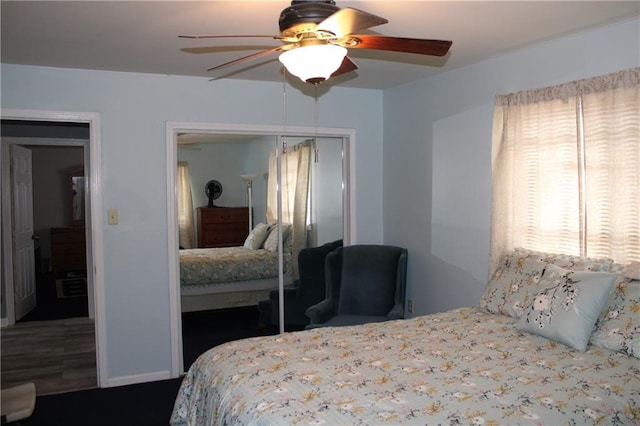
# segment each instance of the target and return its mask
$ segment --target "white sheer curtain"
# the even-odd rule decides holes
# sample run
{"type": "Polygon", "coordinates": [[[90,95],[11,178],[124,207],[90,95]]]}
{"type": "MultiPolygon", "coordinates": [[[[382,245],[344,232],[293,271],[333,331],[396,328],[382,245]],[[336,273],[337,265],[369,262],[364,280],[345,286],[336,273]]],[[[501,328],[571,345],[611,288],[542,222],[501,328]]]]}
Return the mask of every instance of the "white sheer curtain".
{"type": "Polygon", "coordinates": [[[502,254],[517,246],[537,250],[595,257],[610,257],[621,264],[640,260],[640,67],[607,75],[541,89],[497,96],[494,114],[492,155],[493,181],[490,266],[489,273],[493,273],[502,254]]]}
{"type": "Polygon", "coordinates": [[[191,183],[189,175],[188,162],[179,162],[177,170],[177,180],[178,218],[179,242],[180,247],[187,249],[195,247],[195,231],[193,215],[193,207],[191,187],[191,183]]]}
{"type": "MultiPolygon", "coordinates": [[[[281,179],[282,207],[282,222],[292,224],[292,259],[296,259],[300,250],[306,246],[306,226],[309,195],[309,183],[310,169],[313,141],[308,140],[288,148],[287,153],[283,154],[281,160],[281,167],[282,175],[281,179]]],[[[269,223],[274,223],[277,219],[277,189],[276,152],[274,151],[270,154],[269,163],[269,173],[267,203],[267,219],[269,223]]],[[[298,277],[297,261],[294,261],[294,276],[298,277]]]]}

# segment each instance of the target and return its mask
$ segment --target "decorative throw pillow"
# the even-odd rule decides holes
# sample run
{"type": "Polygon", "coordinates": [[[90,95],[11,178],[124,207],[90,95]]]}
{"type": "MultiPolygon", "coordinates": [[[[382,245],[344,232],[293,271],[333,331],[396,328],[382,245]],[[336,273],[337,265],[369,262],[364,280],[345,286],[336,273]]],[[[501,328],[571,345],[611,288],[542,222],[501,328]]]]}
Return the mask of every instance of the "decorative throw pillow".
{"type": "Polygon", "coordinates": [[[590,340],[591,344],[608,349],[640,357],[640,352],[633,353],[633,341],[637,338],[640,343],[640,281],[628,279],[622,272],[624,268],[622,265],[614,265],[611,271],[618,273],[614,288],[609,297],[608,304],[600,315],[590,340]]]}
{"type": "Polygon", "coordinates": [[[246,239],[243,247],[251,250],[255,250],[260,248],[268,236],[270,230],[270,226],[264,223],[258,223],[249,234],[246,239]]]}
{"type": "MultiPolygon", "coordinates": [[[[264,250],[265,249],[276,253],[278,246],[278,227],[274,224],[268,236],[263,245],[264,250]]],[[[290,231],[291,225],[289,224],[282,224],[282,232],[283,238],[285,241],[290,231]]]]}
{"type": "Polygon", "coordinates": [[[548,265],[540,281],[540,290],[524,314],[516,324],[516,329],[538,335],[574,348],[580,351],[585,350],[595,323],[606,304],[616,275],[604,272],[570,271],[554,265],[548,265]]]}
{"type": "Polygon", "coordinates": [[[503,314],[516,318],[520,318],[524,313],[526,309],[533,301],[539,290],[539,284],[545,269],[549,264],[543,260],[533,256],[523,257],[516,255],[517,263],[519,266],[517,274],[512,278],[504,304],[501,310],[503,314]]]}

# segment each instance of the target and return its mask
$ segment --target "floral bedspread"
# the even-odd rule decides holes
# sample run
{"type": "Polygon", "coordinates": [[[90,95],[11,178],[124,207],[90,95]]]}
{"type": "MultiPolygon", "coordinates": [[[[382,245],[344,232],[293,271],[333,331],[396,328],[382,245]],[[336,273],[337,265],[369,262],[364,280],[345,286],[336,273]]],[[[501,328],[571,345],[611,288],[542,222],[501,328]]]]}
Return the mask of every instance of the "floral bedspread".
{"type": "Polygon", "coordinates": [[[584,353],[540,337],[516,331],[513,318],[469,307],[411,319],[349,327],[327,328],[247,339],[223,344],[206,352],[192,366],[185,377],[177,397],[171,419],[172,425],[251,424],[271,425],[300,424],[471,424],[508,425],[640,424],[640,359],[591,345],[584,353]]]}
{"type": "Polygon", "coordinates": [[[278,253],[264,249],[252,250],[241,247],[228,247],[224,248],[192,249],[180,250],[180,280],[181,286],[189,286],[242,281],[278,277],[278,253]]]}

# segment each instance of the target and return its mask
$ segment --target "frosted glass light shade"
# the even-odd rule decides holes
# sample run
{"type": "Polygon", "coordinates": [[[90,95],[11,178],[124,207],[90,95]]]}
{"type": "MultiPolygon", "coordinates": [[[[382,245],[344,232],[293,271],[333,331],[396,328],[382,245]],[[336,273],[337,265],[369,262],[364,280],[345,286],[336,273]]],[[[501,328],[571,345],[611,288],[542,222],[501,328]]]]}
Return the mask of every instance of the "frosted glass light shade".
{"type": "Polygon", "coordinates": [[[279,57],[280,62],[285,66],[290,73],[298,77],[305,82],[314,82],[327,80],[340,66],[347,53],[347,49],[340,46],[329,44],[313,45],[300,47],[282,53],[279,57]]]}
{"type": "Polygon", "coordinates": [[[258,174],[241,174],[240,177],[244,180],[250,183],[251,182],[258,177],[258,174]]]}

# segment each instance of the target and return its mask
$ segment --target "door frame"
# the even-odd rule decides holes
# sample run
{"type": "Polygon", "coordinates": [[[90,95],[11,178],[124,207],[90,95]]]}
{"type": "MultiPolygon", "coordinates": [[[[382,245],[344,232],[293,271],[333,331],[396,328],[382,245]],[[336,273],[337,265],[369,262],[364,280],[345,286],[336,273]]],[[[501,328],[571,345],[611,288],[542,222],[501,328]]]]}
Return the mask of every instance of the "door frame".
{"type": "MultiPolygon", "coordinates": [[[[102,387],[107,377],[105,294],[103,262],[103,238],[102,225],[103,221],[102,202],[101,136],[100,113],[10,109],[3,108],[0,113],[3,120],[66,122],[89,124],[89,142],[84,142],[85,150],[85,175],[89,178],[88,195],[85,224],[87,232],[87,275],[89,294],[89,314],[93,313],[95,330],[97,382],[98,387],[102,387]]],[[[10,266],[5,269],[5,284],[7,325],[11,325],[15,320],[13,309],[13,278],[11,269],[12,261],[11,238],[4,238],[2,248],[4,264],[10,266]]],[[[11,235],[11,213],[7,214],[9,193],[9,183],[4,175],[6,162],[5,156],[8,151],[8,143],[2,142],[2,167],[3,179],[2,190],[3,206],[2,217],[3,235],[11,235]]],[[[67,144],[77,144],[77,140],[67,142],[67,144]]]]}
{"type": "Polygon", "coordinates": [[[177,377],[184,373],[181,306],[179,278],[178,238],[176,189],[177,181],[177,137],[179,133],[192,133],[233,134],[264,136],[281,136],[284,132],[288,137],[300,136],[335,137],[344,139],[344,155],[342,166],[345,183],[343,193],[343,228],[346,232],[343,239],[345,245],[354,244],[356,240],[355,211],[355,187],[356,135],[355,129],[343,128],[304,127],[288,126],[285,133],[281,125],[262,125],[219,123],[199,123],[166,121],[167,191],[168,264],[170,303],[172,377],[177,377]]]}

